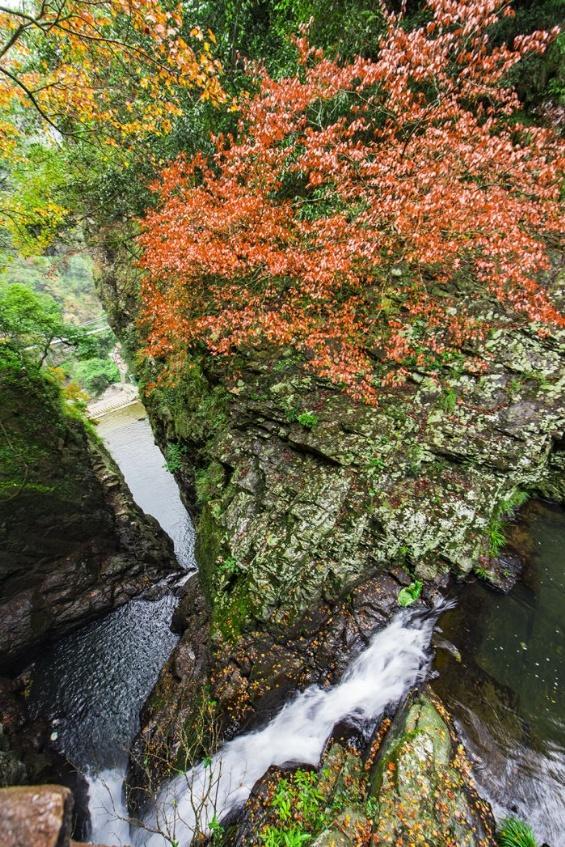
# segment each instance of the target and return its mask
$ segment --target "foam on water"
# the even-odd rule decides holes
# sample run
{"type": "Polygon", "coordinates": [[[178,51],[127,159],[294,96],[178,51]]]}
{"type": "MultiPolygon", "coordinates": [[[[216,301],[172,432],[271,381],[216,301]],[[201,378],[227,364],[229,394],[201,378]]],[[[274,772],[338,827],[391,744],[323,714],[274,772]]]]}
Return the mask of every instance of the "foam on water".
{"type": "Polygon", "coordinates": [[[125,778],[125,768],[113,768],[93,774],[87,774],[89,797],[89,809],[91,816],[91,829],[90,839],[94,842],[119,845],[125,845],[130,843],[130,828],[128,814],[123,794],[123,790],[125,778]]]}
{"type": "MultiPolygon", "coordinates": [[[[428,669],[429,647],[435,616],[402,612],[373,637],[369,645],[352,663],[339,684],[329,689],[311,686],[284,706],[277,716],[262,729],[238,737],[226,744],[209,765],[200,764],[164,787],[153,810],[146,820],[147,831],[138,830],[133,837],[137,847],[165,847],[175,839],[184,847],[190,843],[196,830],[205,831],[212,818],[221,819],[246,801],[255,783],[271,766],[292,763],[317,765],[325,743],[335,725],[346,718],[361,722],[376,721],[389,704],[397,702],[408,689],[423,678],[428,669]]],[[[97,840],[106,841],[113,833],[109,830],[96,832],[97,840]]]]}

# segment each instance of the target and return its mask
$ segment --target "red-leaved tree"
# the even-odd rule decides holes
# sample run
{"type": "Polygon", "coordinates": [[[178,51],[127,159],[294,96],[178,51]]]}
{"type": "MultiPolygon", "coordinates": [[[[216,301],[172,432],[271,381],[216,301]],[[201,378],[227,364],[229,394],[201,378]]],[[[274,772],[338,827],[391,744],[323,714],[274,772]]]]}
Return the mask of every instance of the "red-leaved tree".
{"type": "Polygon", "coordinates": [[[204,343],[213,355],[257,345],[289,345],[303,353],[310,369],[372,403],[376,396],[375,361],[395,361],[397,377],[408,357],[419,365],[487,329],[461,304],[447,309],[437,290],[453,290],[463,279],[482,296],[496,298],[506,312],[543,325],[565,322],[549,301],[539,280],[549,264],[544,240],[559,230],[559,172],[564,150],[551,129],[520,125],[512,116],[520,107],[515,91],[503,84],[511,67],[529,52],[543,52],[556,32],[517,37],[512,47],[489,45],[488,29],[508,5],[497,0],[428,0],[431,21],[409,31],[400,17],[387,13],[387,29],[374,62],[361,57],[346,65],[327,58],[300,39],[301,72],[296,77],[275,80],[260,71],[259,91],[242,102],[237,135],[215,137],[215,154],[179,160],[165,170],[157,187],[161,203],[145,217],[142,245],[144,320],[148,332],[147,354],[178,361],[194,343],[204,343]]]}

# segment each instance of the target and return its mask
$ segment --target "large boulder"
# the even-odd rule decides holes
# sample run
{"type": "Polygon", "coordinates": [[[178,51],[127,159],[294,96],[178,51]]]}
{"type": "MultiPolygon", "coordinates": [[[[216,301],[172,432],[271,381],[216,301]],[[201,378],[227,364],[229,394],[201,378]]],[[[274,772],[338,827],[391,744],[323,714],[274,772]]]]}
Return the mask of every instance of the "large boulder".
{"type": "MultiPolygon", "coordinates": [[[[35,787],[14,787],[0,789],[0,844],[4,847],[79,847],[71,838],[71,827],[73,799],[69,789],[56,785],[44,785],[35,787]]],[[[102,845],[90,845],[90,847],[102,847],[102,845]]]]}
{"type": "Polygon", "coordinates": [[[384,745],[372,774],[370,792],[377,804],[374,829],[374,843],[382,847],[410,847],[424,841],[431,841],[438,847],[487,847],[494,844],[495,823],[490,808],[478,795],[470,778],[470,770],[462,747],[458,741],[442,704],[430,695],[422,695],[406,705],[399,714],[384,745]]]}
{"type": "Polygon", "coordinates": [[[70,790],[57,786],[46,785],[37,787],[13,787],[0,790],[0,843],[6,847],[60,847],[67,847],[70,839],[72,796],[70,790]]]}

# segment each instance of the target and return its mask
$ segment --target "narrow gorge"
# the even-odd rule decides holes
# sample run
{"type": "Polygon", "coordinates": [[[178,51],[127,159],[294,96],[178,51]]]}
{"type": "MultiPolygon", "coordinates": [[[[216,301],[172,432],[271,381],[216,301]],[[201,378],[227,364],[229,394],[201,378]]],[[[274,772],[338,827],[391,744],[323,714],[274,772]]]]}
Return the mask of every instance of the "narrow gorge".
{"type": "Polygon", "coordinates": [[[0,749],[0,847],[493,847],[565,847],[565,275],[562,246],[563,107],[563,0],[389,0],[245,0],[239,4],[165,0],[15,0],[0,8],[0,749]]]}

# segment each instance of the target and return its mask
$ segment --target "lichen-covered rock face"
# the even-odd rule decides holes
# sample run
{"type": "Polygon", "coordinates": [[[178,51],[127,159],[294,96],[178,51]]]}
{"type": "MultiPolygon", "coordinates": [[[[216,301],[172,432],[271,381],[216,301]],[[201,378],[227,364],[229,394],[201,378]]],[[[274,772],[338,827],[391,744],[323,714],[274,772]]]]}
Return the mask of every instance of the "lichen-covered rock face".
{"type": "Polygon", "coordinates": [[[34,649],[47,639],[63,633],[98,616],[123,603],[159,579],[178,570],[170,542],[153,519],[143,514],[133,501],[121,474],[98,439],[89,433],[81,421],[68,416],[62,409],[58,388],[38,376],[34,378],[22,372],[17,379],[8,371],[0,373],[0,590],[0,672],[12,671],[31,661],[34,649]]]}
{"type": "Polygon", "coordinates": [[[559,333],[540,339],[532,329],[519,329],[497,316],[502,324],[479,349],[485,372],[467,370],[462,356],[441,365],[441,376],[413,369],[404,388],[382,391],[377,409],[354,403],[340,392],[309,375],[291,353],[281,356],[255,353],[205,375],[196,361],[190,363],[175,389],[155,390],[147,397],[151,415],[163,442],[185,443],[188,452],[180,476],[199,499],[198,552],[204,587],[213,607],[213,629],[225,638],[234,640],[252,620],[271,627],[297,618],[321,599],[334,599],[359,578],[397,564],[408,564],[415,577],[427,580],[449,570],[461,577],[479,566],[486,574],[500,542],[500,522],[517,505],[517,492],[540,489],[557,497],[561,493],[562,442],[565,425],[565,371],[559,333]]]}
{"type": "MultiPolygon", "coordinates": [[[[358,591],[371,595],[370,585],[386,586],[388,615],[395,607],[400,587],[420,579],[429,595],[452,574],[461,579],[474,570],[495,584],[506,588],[517,571],[513,557],[499,557],[505,519],[515,510],[523,493],[539,491],[553,497],[562,497],[563,442],[565,428],[563,332],[539,335],[535,326],[518,325],[491,300],[477,300],[471,284],[461,281],[438,294],[445,298],[446,314],[456,315],[464,298],[466,310],[496,330],[464,352],[445,354],[421,369],[411,361],[399,364],[409,372],[405,386],[381,389],[375,409],[353,401],[336,387],[308,374],[307,364],[291,350],[241,351],[230,360],[192,355],[172,384],[161,378],[160,363],[147,360],[139,373],[153,427],[162,446],[176,445],[181,460],[175,476],[197,512],[197,555],[203,589],[210,607],[212,693],[231,731],[269,712],[291,688],[328,677],[328,667],[339,666],[363,636],[355,621],[360,609],[358,591]]],[[[108,266],[99,288],[114,302],[114,326],[133,354],[140,343],[134,336],[135,285],[129,272],[108,266]]],[[[563,280],[556,271],[547,282],[558,305],[563,302],[563,280]]],[[[380,373],[398,365],[381,362],[380,373]]]]}
{"type": "Polygon", "coordinates": [[[376,801],[373,843],[385,847],[411,847],[415,844],[432,842],[439,847],[487,847],[494,844],[494,820],[489,806],[479,798],[470,780],[469,769],[462,746],[458,744],[445,712],[439,701],[423,696],[404,709],[397,718],[373,771],[371,793],[376,801]]]}

